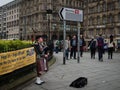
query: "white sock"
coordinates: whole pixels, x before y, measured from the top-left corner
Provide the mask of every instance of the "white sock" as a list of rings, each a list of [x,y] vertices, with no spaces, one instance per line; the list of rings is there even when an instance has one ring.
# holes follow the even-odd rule
[[[46,61],[46,59],[44,59],[44,64],[45,70],[47,70]]]

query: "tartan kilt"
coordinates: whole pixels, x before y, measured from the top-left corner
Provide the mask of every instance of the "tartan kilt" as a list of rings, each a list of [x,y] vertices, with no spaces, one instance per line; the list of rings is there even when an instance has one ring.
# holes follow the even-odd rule
[[[43,74],[41,73],[48,70],[48,63],[46,58],[42,57],[41,58],[37,58],[36,63],[37,74],[39,75]],[[46,61],[45,62],[45,60],[46,60]]]

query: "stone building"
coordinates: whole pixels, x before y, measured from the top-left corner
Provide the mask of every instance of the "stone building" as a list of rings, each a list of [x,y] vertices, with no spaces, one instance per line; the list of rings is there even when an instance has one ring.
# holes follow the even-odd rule
[[[6,39],[7,37],[7,33],[6,26],[7,28],[6,19],[6,6],[5,5],[1,7],[0,8],[0,39]]]
[[[92,36],[96,36],[100,34],[102,34],[105,39],[109,39],[107,38],[112,34],[115,38],[115,40],[118,46],[120,46],[120,0],[14,0],[14,1],[7,4],[5,5],[7,6],[6,13],[6,19],[4,18],[5,22],[6,20],[6,24],[4,22],[4,26],[5,25],[7,25],[6,30],[1,29],[1,25],[3,27],[3,26],[0,21],[0,33],[6,32],[5,36],[6,35],[9,38],[16,38],[29,40],[34,38],[37,35],[43,35],[49,39],[63,39],[63,21],[61,20],[60,19],[58,14],[59,10],[63,7],[79,9],[82,9],[84,13],[84,20],[82,24],[81,22],[81,33],[84,34],[86,41],[89,41]],[[77,23],[75,22],[71,22],[67,21],[66,30],[66,34],[69,35],[77,34]],[[0,17],[1,19],[1,15],[0,13]],[[1,14],[1,9],[0,12]]]
[[[120,0],[84,0],[84,22],[83,27],[85,31],[85,35],[87,39],[89,39],[93,36],[95,36],[101,34],[102,34],[105,39],[106,39],[111,35],[113,35],[115,39],[118,46],[120,45]]]
[[[6,5],[7,9],[6,12],[6,16],[7,30],[7,38],[10,39],[20,39],[20,35],[19,22],[19,15],[20,11],[19,10],[20,0],[15,0],[7,4]]]
[[[83,4],[82,4],[81,0],[22,0],[21,4],[20,5],[21,10],[20,11],[20,25],[21,29],[20,29],[22,33],[22,38],[25,39],[32,39],[37,35],[43,35],[49,39],[62,39],[63,37],[63,21],[60,20],[58,13],[60,9],[60,8],[64,7],[80,9],[81,8]],[[67,35],[77,34],[77,23],[73,22],[67,22],[66,29]]]

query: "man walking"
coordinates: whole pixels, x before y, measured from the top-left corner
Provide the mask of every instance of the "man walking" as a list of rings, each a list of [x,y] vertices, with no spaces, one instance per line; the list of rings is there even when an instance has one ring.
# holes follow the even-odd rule
[[[97,37],[97,42],[98,54],[98,59],[99,61],[103,61],[103,56],[104,44],[104,40],[101,34],[100,34],[98,38]]]
[[[88,46],[90,48],[91,58],[91,59],[95,59],[96,47],[96,38],[95,40],[93,36]]]
[[[77,47],[77,40],[75,35],[74,35],[70,43],[71,48],[70,59],[72,59],[74,53],[74,59],[76,59],[76,55]]]

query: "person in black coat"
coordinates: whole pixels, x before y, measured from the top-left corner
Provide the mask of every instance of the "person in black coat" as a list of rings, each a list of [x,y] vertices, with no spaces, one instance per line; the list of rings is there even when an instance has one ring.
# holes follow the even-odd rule
[[[88,45],[89,49],[90,47],[91,59],[95,59],[96,49],[96,45],[97,43],[95,39],[94,38],[93,36],[89,44]]]
[[[86,46],[86,43],[83,36],[84,35],[80,35],[80,56],[83,57],[83,53],[85,48],[83,47]]]
[[[70,59],[72,59],[72,57],[74,57],[74,59],[76,59],[76,51],[77,51],[77,39],[75,35],[73,36],[73,38],[71,39],[71,41],[70,41],[71,52],[70,52]],[[73,56],[74,55],[74,56]]]

